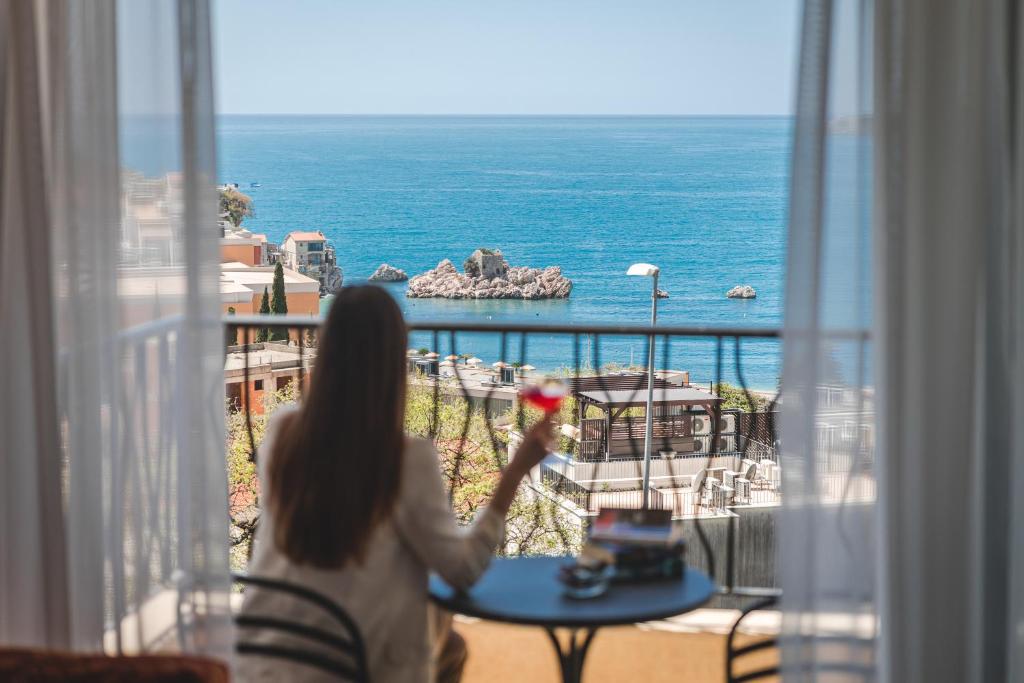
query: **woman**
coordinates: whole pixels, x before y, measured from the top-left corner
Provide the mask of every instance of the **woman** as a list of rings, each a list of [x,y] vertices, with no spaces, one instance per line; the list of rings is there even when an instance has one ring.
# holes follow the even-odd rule
[[[298,408],[281,409],[273,416],[259,453],[264,507],[250,573],[305,585],[334,599],[353,616],[365,640],[371,677],[374,682],[431,681],[437,670],[446,680],[458,680],[465,654],[457,635],[448,633],[439,668],[431,651],[439,621],[428,611],[427,578],[433,570],[454,587],[469,588],[486,568],[503,535],[505,517],[521,479],[546,455],[552,427],[546,420],[531,430],[502,474],[490,502],[468,527],[459,527],[450,509],[436,454],[430,442],[403,435],[406,388],[406,329],[399,308],[390,295],[376,286],[347,287],[338,294],[320,334],[316,365],[307,394]],[[331,630],[331,620],[322,612],[275,593],[248,588],[242,613],[285,617]],[[260,657],[243,657],[239,669],[240,680],[331,680],[316,669]],[[288,637],[266,632],[247,635],[247,640],[294,646]]]

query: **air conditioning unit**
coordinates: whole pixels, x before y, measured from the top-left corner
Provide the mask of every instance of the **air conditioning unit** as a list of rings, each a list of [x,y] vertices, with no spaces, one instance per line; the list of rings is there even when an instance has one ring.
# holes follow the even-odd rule
[[[705,416],[693,416],[692,429],[694,435],[707,435],[711,433],[711,421],[709,417]]]
[[[692,427],[694,435],[701,435],[705,436],[712,434],[712,421],[710,417],[706,415],[698,415],[693,417]],[[737,432],[736,414],[730,413],[721,415],[718,432],[721,434],[733,434]]]
[[[737,475],[741,473],[733,470],[726,470],[723,474],[723,483],[727,486],[732,487],[737,476]]]

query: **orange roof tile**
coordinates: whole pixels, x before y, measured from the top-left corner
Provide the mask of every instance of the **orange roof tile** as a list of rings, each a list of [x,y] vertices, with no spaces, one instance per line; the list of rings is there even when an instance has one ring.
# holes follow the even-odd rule
[[[318,231],[292,231],[286,235],[285,239],[290,238],[297,241],[321,241],[326,239],[322,232]]]

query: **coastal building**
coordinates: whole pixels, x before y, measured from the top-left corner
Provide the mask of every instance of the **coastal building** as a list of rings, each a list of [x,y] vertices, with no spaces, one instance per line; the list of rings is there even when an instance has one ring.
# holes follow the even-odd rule
[[[121,265],[117,270],[116,283],[118,297],[120,301],[120,324],[127,328],[150,322],[161,317],[183,313],[182,306],[188,287],[187,274],[183,265],[169,266],[161,266]]]
[[[281,255],[280,246],[274,242],[267,242],[265,246],[266,252],[265,257],[266,259],[265,264],[274,265],[281,261]]]
[[[341,274],[336,264],[335,252],[322,232],[318,231],[293,231],[287,234],[280,247],[280,257],[283,265],[297,272],[315,279],[320,283],[321,291],[325,293],[332,291],[341,286]]]
[[[485,410],[490,417],[497,417],[509,414],[516,408],[519,391],[530,375],[510,366],[506,368],[512,372],[503,372],[503,368],[483,365],[477,358],[468,362],[450,357],[440,361],[436,353],[421,353],[410,350],[407,360],[412,385],[433,386],[436,382],[445,396],[457,396],[466,400],[476,409]]]
[[[182,178],[180,173],[172,172],[159,177],[147,177],[140,173],[128,171],[123,174],[121,201],[121,243],[119,251],[121,265],[134,266],[172,266],[183,262],[180,228],[183,217]]]
[[[264,291],[272,292],[275,267],[270,265],[253,266],[240,262],[221,263],[220,289],[222,312],[226,314],[258,314]],[[286,301],[289,316],[318,316],[320,309],[320,285],[316,280],[296,272],[288,268],[283,268]],[[294,330],[290,333],[292,340],[297,341],[299,332]]]
[[[219,240],[221,262],[236,262],[251,266],[261,266],[270,264],[267,235],[263,234],[256,234],[244,228],[235,229],[232,225]]]
[[[268,397],[271,393],[287,389],[289,385],[300,381],[300,377],[307,377],[315,356],[315,350],[307,348],[301,349],[296,346],[280,342],[263,342],[229,347],[224,369],[225,394],[230,409],[237,411],[251,409],[252,414],[264,414]]]
[[[254,266],[239,262],[227,262],[221,264],[221,290],[223,311],[227,314],[229,306],[234,308],[237,314],[258,314],[264,289],[271,290],[274,276],[274,267],[269,265]],[[307,316],[313,317],[319,315],[319,284],[311,278],[287,268],[283,269],[288,315]]]

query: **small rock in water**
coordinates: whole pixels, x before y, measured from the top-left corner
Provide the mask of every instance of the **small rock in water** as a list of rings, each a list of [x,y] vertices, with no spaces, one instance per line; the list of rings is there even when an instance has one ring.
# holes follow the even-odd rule
[[[741,286],[737,285],[728,291],[725,295],[729,298],[751,299],[756,298],[757,295],[755,289],[749,285],[745,285]]]
[[[394,282],[404,281],[408,280],[408,276],[404,270],[398,269],[385,263],[380,265],[376,271],[369,277],[369,281]]]
[[[665,290],[659,288],[656,293],[658,298],[661,299],[666,299],[670,297],[669,293]]]

